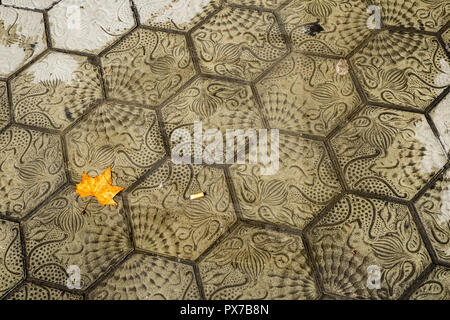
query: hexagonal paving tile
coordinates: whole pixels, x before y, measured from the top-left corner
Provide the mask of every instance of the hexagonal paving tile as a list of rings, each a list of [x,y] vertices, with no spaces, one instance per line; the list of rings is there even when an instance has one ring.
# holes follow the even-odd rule
[[[136,244],[138,248],[157,253],[174,257],[194,260],[201,254],[222,234],[236,221],[234,209],[223,170],[214,168],[194,165],[175,165],[169,161],[165,163],[132,190],[127,196]],[[207,193],[204,198],[196,200],[189,200],[190,196],[201,192]]]
[[[151,26],[179,31],[187,31],[199,23],[216,9],[219,4],[220,6],[220,0],[156,0],[151,1],[145,0],[134,0],[142,25]]]
[[[109,278],[103,281],[89,294],[88,298],[94,300],[193,300],[191,299],[199,300],[200,296],[196,282],[193,267],[181,263],[173,262],[165,258],[149,256],[140,254],[135,254],[129,260],[124,263],[116,270],[112,274]]]
[[[64,169],[61,142],[59,137],[45,133],[14,127],[12,127],[0,134],[0,163],[2,164],[0,170],[0,199],[0,215],[11,216],[17,218],[21,218],[27,215],[32,210],[66,182],[66,174]]]
[[[236,164],[231,167],[231,172],[240,206],[244,217],[253,220],[274,223],[295,228],[302,229],[329,203],[331,199],[339,193],[341,189],[337,176],[333,168],[325,147],[324,143],[286,135],[280,135],[280,160],[279,171],[272,175],[261,175],[261,165],[240,165]]]
[[[49,11],[49,20],[52,43],[55,48],[98,54],[109,45],[113,43],[135,26],[135,21],[129,0],[110,0],[106,2],[101,0],[62,0]]]
[[[411,300],[450,300],[450,269],[441,266],[437,266],[431,273],[423,282],[414,292],[409,298]]]
[[[287,47],[276,20],[275,16],[271,13],[239,8],[225,8],[210,19],[197,30],[192,35],[200,63],[201,68],[204,73],[224,76],[252,81],[259,76],[287,52]]]
[[[355,68],[357,77],[370,101],[381,103],[410,107],[424,110],[439,96],[450,83],[448,64],[450,60],[435,37],[416,34],[387,31],[382,31],[369,41],[365,47],[350,59]]]
[[[119,206],[107,206],[103,207],[95,201],[91,202],[86,215],[81,215],[87,201],[86,199],[80,199],[74,186],[68,186],[59,193],[41,208],[28,220],[24,224],[24,232],[27,256],[29,263],[29,275],[35,278],[66,286],[68,277],[66,271],[70,265],[78,266],[81,271],[81,286],[84,290],[113,265],[121,261],[131,250],[131,241],[122,203],[122,198],[116,197]]]
[[[183,35],[137,29],[104,55],[102,61],[107,92],[109,97],[149,105],[158,105],[175,93],[179,88],[195,75],[195,71],[185,39]]]
[[[11,289],[21,280],[25,277],[22,248],[21,246],[19,224],[0,219],[0,298],[4,295]]]
[[[68,133],[66,138],[69,158],[69,169],[74,181],[80,181],[83,171],[92,176],[99,176],[108,166],[112,166],[113,178],[117,186],[128,187],[133,183],[155,163],[164,156],[165,152],[160,130],[155,111],[137,107],[105,102],[91,113],[82,122],[78,124]]]
[[[381,20],[381,27],[398,27],[422,29],[436,32],[448,21],[450,14],[447,0],[425,0],[421,1],[413,0],[375,0],[368,3],[358,0],[351,0],[342,2],[331,0],[294,0],[281,10],[280,14],[295,49],[318,53],[345,56],[353,50],[375,31],[376,26],[371,24],[371,16],[375,17],[375,12],[370,6],[379,7]],[[406,45],[408,45],[408,41],[401,41]],[[395,40],[387,43],[396,44]]]
[[[55,300],[59,301],[66,300],[82,300],[82,296],[46,286],[33,283],[29,282],[26,282],[22,285],[9,296],[7,300]]]
[[[272,9],[274,10],[278,8],[284,3],[288,1],[289,0],[223,0],[227,3],[230,4],[239,5],[254,6],[267,9]]]
[[[341,122],[345,119],[354,108],[360,105],[362,101],[358,94],[348,71],[348,63],[343,60],[306,56],[299,53],[293,53],[280,63],[257,84],[258,91],[261,97],[264,113],[271,128],[295,132],[325,136],[329,133]]]
[[[6,78],[44,51],[47,48],[43,14],[42,13],[2,6],[0,4],[0,77]]]
[[[450,93],[430,112],[431,117],[439,132],[440,138],[445,146],[447,150],[445,151],[450,152]]]
[[[51,6],[59,1],[60,0],[3,0],[1,4],[8,5],[13,5],[17,7],[27,8],[32,9],[47,9]]]
[[[0,82],[0,130],[4,128],[9,122],[10,118],[10,111],[8,99],[7,85],[3,82]]]
[[[84,57],[54,52],[50,52],[24,71],[17,77],[13,79],[11,86],[13,99],[15,120],[19,123],[45,128],[62,130],[79,118],[88,110],[91,105],[103,97],[100,81],[99,74],[95,67]]]
[[[421,274],[431,262],[430,258],[416,226],[407,207],[403,205],[391,203],[380,200],[347,195],[342,199],[308,231],[307,237],[326,293],[337,294],[346,298],[369,299],[395,299],[400,297],[404,292]],[[381,272],[379,279],[380,288],[376,288],[376,274],[370,273],[377,269]]]
[[[199,264],[200,274],[207,299],[235,300],[240,299],[248,300],[271,299],[317,299],[320,295],[316,285],[311,267],[307,259],[305,250],[300,237],[244,225],[240,225],[234,232],[221,241]]]
[[[450,263],[450,171],[447,171],[444,175],[419,198],[415,205],[428,236],[439,259],[448,263]]]
[[[446,164],[446,158],[444,150],[432,131],[423,115],[407,112],[369,106],[365,108],[332,139],[331,143],[337,157],[345,179],[351,189],[409,200]]]
[[[210,138],[208,131],[212,129],[216,129],[220,131],[223,139],[226,139],[226,130],[238,130],[259,129],[264,128],[263,121],[257,102],[249,86],[220,80],[216,80],[203,78],[199,78],[170,101],[162,110],[162,114],[172,147],[176,147],[179,143],[177,135],[174,131],[180,129],[188,130],[191,134],[191,142],[194,144],[191,149],[192,154],[199,143],[192,138],[195,131],[194,122],[201,122],[203,137],[203,147],[206,148],[208,140]],[[224,154],[227,150],[224,147]],[[224,156],[222,162],[226,160]]]

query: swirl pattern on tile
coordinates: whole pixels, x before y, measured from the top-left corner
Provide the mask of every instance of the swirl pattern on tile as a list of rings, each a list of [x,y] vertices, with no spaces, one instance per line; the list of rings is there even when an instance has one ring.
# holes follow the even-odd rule
[[[29,275],[40,280],[49,281],[66,287],[68,276],[66,272],[69,266],[74,265],[79,267],[81,271],[81,288],[85,289],[108,270],[111,266],[121,261],[131,250],[131,241],[121,199],[118,198],[118,206],[102,206],[94,201],[90,204],[86,215],[81,215],[88,200],[79,198],[75,191],[75,186],[67,186],[34,214],[24,225],[25,242],[29,267]]]
[[[306,257],[306,253],[300,237],[244,225],[241,225],[229,235],[200,262],[199,268],[205,293],[207,299],[230,300],[248,300],[271,299],[280,300],[317,299],[319,295],[311,267]]]
[[[12,80],[12,91],[15,120],[20,123],[50,129],[63,130],[83,115],[92,105],[103,98],[99,75],[96,67],[89,63],[87,58],[60,53],[51,52],[39,60]]]
[[[167,160],[163,165],[153,172],[143,181],[133,188],[127,196],[134,232],[137,247],[152,252],[175,257],[194,260],[201,254],[222,234],[236,221],[236,217],[223,170],[195,165],[175,165]],[[207,193],[204,198],[196,200],[189,200],[190,195],[201,192]]]
[[[447,171],[416,201],[415,206],[428,236],[439,259],[444,262],[450,263],[450,171]]]
[[[19,224],[0,219],[0,298],[4,295],[11,289],[21,280],[25,277],[24,263],[20,235]]]
[[[105,102],[92,112],[68,133],[66,138],[69,158],[69,169],[74,181],[80,181],[84,171],[92,176],[98,176],[111,166],[114,180],[118,186],[127,187],[133,183],[165,155],[161,134],[156,114],[154,111],[143,108]]]
[[[261,175],[261,165],[242,165],[236,164],[231,166],[231,174],[242,213],[245,218],[258,221],[270,222],[285,226],[303,229],[341,190],[340,186],[324,144],[321,142],[280,134],[280,161],[278,173],[270,175]]]
[[[346,195],[308,231],[307,237],[326,293],[336,294],[345,298],[366,299],[398,299],[404,292],[419,276],[431,262],[430,258],[409,210],[406,206],[375,199],[363,198],[352,195]],[[380,289],[371,289],[368,285],[370,266],[377,266],[381,270]]]
[[[448,74],[449,70],[448,66],[450,61],[436,37],[403,32],[382,31],[378,33],[359,51],[350,60],[356,69],[355,73],[362,86],[365,93],[370,101],[380,103],[395,105],[403,107],[411,107],[424,111],[450,84],[447,75],[446,81],[440,80],[443,74]]]
[[[0,135],[0,161],[1,165],[0,170],[0,209],[1,214],[18,218],[22,218],[28,214],[38,205],[66,182],[66,174],[63,163],[63,156],[62,152],[61,139],[57,136],[32,130],[24,129],[16,127],[10,127]]]
[[[357,92],[349,73],[338,73],[337,68],[347,64],[344,60],[330,59],[308,56],[294,52],[278,64],[257,84],[258,93],[260,94],[263,106],[263,111],[272,129],[281,129],[293,132],[326,136],[354,110],[362,101]]]
[[[129,260],[124,263],[105,280],[100,283],[89,295],[88,299],[93,300],[199,300],[200,296],[196,282],[193,267],[184,264],[171,261],[165,258],[134,254]]]
[[[367,192],[409,200],[413,198],[446,163],[445,153],[441,145],[434,135],[424,116],[419,114],[368,106],[353,118],[331,141],[332,146],[349,187],[353,190]]]
[[[450,298],[450,269],[444,267],[438,266],[431,273],[420,285],[412,294],[409,299],[412,300],[444,300],[448,301]]]
[[[136,102],[153,106],[161,104],[178,90],[184,84],[196,74],[187,45],[185,36],[177,34],[172,34],[141,29],[137,29],[130,34],[102,56],[102,63],[106,88],[108,97],[131,102]]]
[[[287,46],[274,15],[268,12],[260,12],[248,9],[228,7],[222,10],[210,19],[192,34],[194,44],[198,54],[201,69],[204,73],[223,76],[251,81],[257,78],[287,52]]]

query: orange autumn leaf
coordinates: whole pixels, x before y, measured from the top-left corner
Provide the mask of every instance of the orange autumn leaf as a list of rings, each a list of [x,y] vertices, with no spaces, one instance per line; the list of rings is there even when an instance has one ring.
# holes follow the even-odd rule
[[[81,182],[75,186],[77,187],[76,192],[82,197],[95,196],[100,204],[103,206],[108,205],[117,205],[113,198],[118,193],[125,189],[117,186],[112,186],[111,166],[104,173],[94,178],[85,173],[83,173]]]

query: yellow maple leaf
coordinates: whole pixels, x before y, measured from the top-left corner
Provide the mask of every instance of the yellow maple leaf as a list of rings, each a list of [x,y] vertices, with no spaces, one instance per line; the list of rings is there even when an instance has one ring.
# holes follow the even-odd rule
[[[98,201],[102,206],[109,205],[117,205],[113,198],[118,193],[125,189],[117,186],[112,186],[111,166],[104,173],[94,178],[83,172],[82,178],[80,184],[75,185],[77,187],[76,191],[82,198],[90,196],[96,197]]]

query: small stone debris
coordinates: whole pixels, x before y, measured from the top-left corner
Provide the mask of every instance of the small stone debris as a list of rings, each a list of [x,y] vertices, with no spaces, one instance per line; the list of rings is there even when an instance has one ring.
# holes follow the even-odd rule
[[[316,23],[312,23],[304,25],[302,29],[303,33],[304,33],[311,36],[315,36],[319,33],[325,30],[323,28],[318,22],[314,22]]]
[[[338,74],[342,76],[347,75],[349,71],[349,66],[346,60],[344,59],[340,59],[336,66],[336,70],[337,74]]]
[[[70,121],[72,122],[76,119],[74,119],[72,114],[68,107],[66,106],[64,111],[65,111],[66,118]]]

